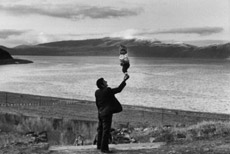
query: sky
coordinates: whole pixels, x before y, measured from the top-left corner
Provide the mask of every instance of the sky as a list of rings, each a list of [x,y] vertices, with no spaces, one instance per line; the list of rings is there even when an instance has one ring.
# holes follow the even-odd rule
[[[49,42],[67,40],[74,40],[109,37],[120,37],[126,39],[141,39],[180,42],[196,40],[230,40],[230,0],[87,0],[4,0],[0,0],[0,44],[10,48],[19,45],[31,45]]]

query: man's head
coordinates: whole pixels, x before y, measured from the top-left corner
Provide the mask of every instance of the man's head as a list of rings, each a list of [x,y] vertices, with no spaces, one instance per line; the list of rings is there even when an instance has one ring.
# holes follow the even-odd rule
[[[102,89],[108,86],[107,81],[104,80],[104,78],[99,78],[96,83],[97,87],[100,89]]]

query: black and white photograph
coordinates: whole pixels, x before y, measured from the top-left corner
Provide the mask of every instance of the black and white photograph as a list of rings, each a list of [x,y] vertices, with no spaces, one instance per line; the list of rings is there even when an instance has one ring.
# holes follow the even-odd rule
[[[131,154],[230,154],[230,0],[0,0],[0,154],[99,154],[104,153]]]

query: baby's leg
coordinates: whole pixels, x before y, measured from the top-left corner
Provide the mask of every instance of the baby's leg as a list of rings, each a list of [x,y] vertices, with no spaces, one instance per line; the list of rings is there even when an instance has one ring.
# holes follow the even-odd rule
[[[126,65],[122,65],[122,72],[125,73],[127,72],[127,70],[125,66]]]
[[[122,72],[125,74],[128,74],[128,69],[130,66],[130,64],[128,63],[124,63],[122,68]]]

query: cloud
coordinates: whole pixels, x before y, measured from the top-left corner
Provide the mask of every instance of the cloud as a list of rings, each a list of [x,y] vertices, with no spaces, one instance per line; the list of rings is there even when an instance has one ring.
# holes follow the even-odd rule
[[[164,30],[154,31],[150,31],[140,32],[135,35],[144,35],[161,34],[191,34],[206,35],[210,35],[222,32],[224,29],[221,27],[195,27],[193,28],[182,28],[174,29]]]
[[[59,41],[68,40],[78,40],[87,39],[102,38],[108,36],[108,33],[91,33],[85,34],[63,33],[55,34],[43,32],[39,32],[31,30],[27,30],[29,31],[27,33],[23,33],[20,35],[13,35],[10,37],[3,39],[0,36],[0,45],[3,45],[9,47],[14,47],[18,45],[34,45],[44,43]],[[1,32],[0,30],[0,34],[1,36]]]
[[[121,37],[125,39],[131,39],[136,37],[136,36],[141,34],[141,36],[143,32],[139,31],[141,30],[132,29],[128,29],[123,31],[113,33],[109,36],[112,37]]]
[[[50,4],[32,5],[19,4],[13,5],[4,5],[0,4],[0,11],[4,11],[15,15],[28,15],[35,14],[49,16],[53,17],[70,19],[77,20],[88,18],[97,19],[125,17],[130,16],[136,16],[140,14],[143,10],[144,9],[138,8],[116,8],[112,7],[100,6],[79,5],[61,4],[63,5],[58,4],[54,5]]]
[[[18,36],[28,32],[30,30],[20,30],[6,29],[2,29],[4,30],[0,30],[0,39],[6,39],[10,37],[11,36]]]
[[[110,37],[119,37],[127,39],[131,39],[135,38],[142,39],[153,39],[155,40],[156,38],[165,40],[164,39],[166,38],[169,39],[177,39],[182,40],[191,38],[192,37],[185,34],[194,34],[198,37],[203,36],[208,36],[214,34],[221,33],[225,29],[221,27],[195,27],[193,28],[183,28],[171,29],[161,30],[143,29],[127,29],[123,31],[117,32],[110,34]],[[196,37],[196,36],[193,35],[193,38]],[[179,34],[181,35],[178,35]]]

